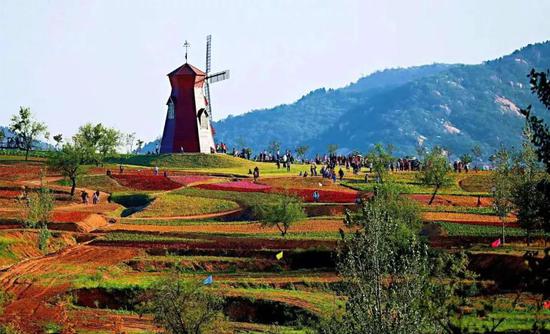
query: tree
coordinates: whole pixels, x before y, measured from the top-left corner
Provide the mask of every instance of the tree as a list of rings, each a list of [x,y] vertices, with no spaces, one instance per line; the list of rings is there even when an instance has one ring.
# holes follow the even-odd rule
[[[463,153],[459,158],[461,162],[465,165],[470,164],[473,160],[472,156],[469,154],[467,153]]]
[[[514,208],[512,194],[512,190],[514,186],[513,164],[512,164],[510,152],[503,147],[501,147],[493,156],[494,171],[492,175],[493,189],[493,207],[500,219],[502,224],[502,243],[505,243],[505,219]]]
[[[91,163],[98,165],[104,161],[108,156],[114,154],[118,145],[120,144],[121,138],[120,132],[112,128],[105,127],[100,123],[95,125],[91,123],[87,123],[80,127],[78,132],[73,137],[74,144],[78,146],[83,155],[84,162]]]
[[[148,305],[145,308],[153,314],[155,323],[164,328],[168,334],[199,334],[208,332],[219,327],[220,323],[223,319],[222,309],[224,300],[207,292],[206,288],[193,283],[183,281],[181,277],[176,276],[165,279],[152,286],[151,290],[153,294]]]
[[[126,147],[128,155],[129,154],[133,151],[133,147],[135,139],[136,134],[134,131],[133,133],[129,133],[124,136],[124,140]]]
[[[271,141],[268,147],[268,151],[271,152],[275,155],[280,149],[280,143],[278,141],[274,140],[272,141]]]
[[[62,134],[56,134],[58,135],[54,135],[53,138],[56,143],[55,146],[56,150],[58,149],[61,144],[63,140],[63,138]]]
[[[28,160],[28,156],[36,140],[42,136],[48,138],[47,128],[45,124],[34,120],[30,108],[20,107],[19,113],[12,116],[9,129],[15,136],[19,148],[25,150],[25,160]]]
[[[139,150],[140,152],[143,146],[144,142],[144,141],[140,139],[138,139],[136,143],[136,147],[137,145],[135,152],[138,153],[139,153]]]
[[[372,150],[367,154],[367,158],[369,162],[373,164],[373,169],[375,172],[380,183],[384,182],[385,175],[387,174],[389,165],[394,159],[392,155],[392,147],[388,145],[386,149],[380,144],[376,144]]]
[[[475,159],[476,165],[477,167],[477,162],[481,161],[483,153],[481,147],[477,144],[472,147],[471,152],[474,159]]]
[[[285,237],[289,228],[293,223],[306,217],[305,213],[300,202],[291,196],[282,196],[278,203],[274,204],[257,205],[254,209],[255,216],[260,219],[262,226],[272,227],[275,226],[280,231],[282,236]]]
[[[527,233],[527,242],[530,243],[530,236],[533,230],[543,229],[544,223],[544,218],[545,212],[549,209],[544,204],[544,194],[539,190],[538,185],[542,183],[544,179],[544,172],[539,161],[538,161],[535,147],[531,142],[533,134],[528,126],[523,132],[522,150],[514,156],[514,183],[512,191],[512,200],[517,210],[518,223]]]
[[[387,196],[377,195],[364,206],[360,216],[348,216],[345,223],[362,227],[349,238],[343,237],[342,246],[339,251],[337,268],[344,280],[344,289],[348,297],[345,314],[341,319],[334,318],[321,329],[321,333],[334,334],[361,334],[434,333],[439,327],[433,316],[435,308],[431,307],[433,284],[430,278],[430,264],[427,247],[416,239],[415,233],[402,234],[404,222],[387,210],[386,202]]]
[[[431,205],[435,198],[437,193],[441,187],[451,184],[452,180],[450,173],[450,169],[447,158],[442,149],[438,147],[434,147],[431,152],[426,154],[423,164],[423,169],[417,174],[417,178],[420,183],[427,186],[433,186],[434,190],[431,198],[428,204]]]
[[[304,159],[306,154],[309,149],[309,146],[307,145],[301,145],[296,148],[296,153],[303,161]]]
[[[527,108],[521,109],[521,113],[525,116],[532,133],[531,141],[535,146],[538,160],[544,164],[546,168],[546,177],[539,181],[536,188],[541,197],[537,201],[539,204],[539,212],[543,227],[546,233],[550,231],[550,210],[546,209],[550,206],[550,183],[549,179],[550,169],[550,130],[544,120],[532,114],[532,107],[530,104]],[[546,109],[550,112],[550,82],[548,78],[550,75],[548,70],[545,72],[538,72],[532,69],[529,75],[532,93],[536,94],[539,100]]]
[[[1,147],[3,142],[6,137],[6,136],[3,129],[0,129],[0,147]]]
[[[27,196],[27,199],[25,203],[25,226],[33,228],[43,228],[49,222],[54,205],[55,200],[49,189],[45,187],[41,179],[41,186],[37,192],[33,192]]]
[[[329,155],[336,155],[336,153],[338,149],[338,145],[336,144],[329,144],[327,147],[327,151]]]
[[[63,176],[68,178],[71,182],[71,196],[74,196],[78,176],[82,173],[82,165],[85,159],[86,150],[76,144],[69,143],[65,143],[60,151],[57,152],[49,157],[48,163],[50,167],[60,172]]]

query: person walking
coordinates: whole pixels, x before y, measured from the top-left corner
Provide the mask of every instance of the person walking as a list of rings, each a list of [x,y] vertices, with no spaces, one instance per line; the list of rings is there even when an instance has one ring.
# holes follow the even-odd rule
[[[254,169],[253,174],[254,182],[258,182],[257,181],[260,175],[259,168],[256,166]]]
[[[338,172],[340,181],[342,181],[344,176],[344,172],[341,167]]]
[[[84,204],[88,204],[88,193],[86,191],[82,191],[81,194],[82,203]]]
[[[99,204],[100,194],[99,190],[97,190],[93,195],[92,200],[94,205]]]
[[[320,195],[318,191],[316,189],[313,193],[313,201],[316,203],[318,203],[320,198]]]

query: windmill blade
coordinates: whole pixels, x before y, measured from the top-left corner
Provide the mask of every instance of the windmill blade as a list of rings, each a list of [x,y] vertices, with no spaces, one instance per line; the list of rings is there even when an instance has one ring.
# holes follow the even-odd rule
[[[211,120],[212,120],[212,109],[211,102],[209,84],[206,80],[204,90],[205,88],[205,94],[207,101],[207,110]]]
[[[209,35],[207,36],[206,55],[206,72],[207,76],[210,72],[211,70],[211,35]]]
[[[229,70],[225,70],[225,71],[220,72],[210,75],[209,74],[206,78],[208,83],[214,83],[220,81],[226,80],[230,78],[230,72]]]

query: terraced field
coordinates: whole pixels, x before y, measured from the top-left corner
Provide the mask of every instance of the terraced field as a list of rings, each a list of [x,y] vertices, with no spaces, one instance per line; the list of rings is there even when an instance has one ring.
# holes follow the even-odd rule
[[[19,222],[24,211],[17,199],[19,186],[37,184],[42,161],[27,163],[0,156],[0,186],[10,187],[0,193],[0,200],[12,203],[0,210],[0,283],[12,298],[4,307],[0,322],[13,323],[30,333],[42,332],[48,323],[83,333],[148,333],[158,331],[150,314],[140,314],[137,301],[155,282],[176,273],[181,280],[200,282],[211,274],[214,283],[206,288],[225,299],[224,310],[227,320],[227,332],[244,333],[302,333],[321,319],[342,314],[347,299],[338,292],[342,281],[336,270],[336,254],[341,233],[350,234],[356,230],[343,225],[344,213],[360,210],[356,198],[369,199],[373,185],[363,182],[364,170],[359,177],[352,175],[337,183],[318,177],[297,177],[299,170],[309,170],[309,165],[295,165],[290,172],[265,163],[255,163],[233,157],[191,154],[167,156],[128,156],[113,160],[103,168],[87,168],[87,174],[81,178],[78,191],[101,191],[101,204],[82,204],[76,199],[56,202],[49,226],[53,234],[45,251],[38,248],[38,230],[24,228]],[[454,320],[477,332],[493,319],[507,318],[506,330],[524,330],[538,317],[550,320],[550,311],[536,313],[535,302],[541,295],[527,294],[521,295],[522,309],[508,312],[514,296],[510,292],[510,277],[528,272],[522,257],[525,250],[541,252],[544,246],[539,233],[528,248],[525,243],[525,232],[517,226],[517,218],[511,215],[503,222],[508,243],[503,247],[493,249],[489,244],[502,234],[502,221],[492,212],[492,200],[487,192],[490,180],[485,172],[454,175],[456,183],[445,189],[432,205],[427,204],[431,190],[416,184],[414,172],[389,174],[392,179],[402,185],[402,194],[419,202],[425,223],[423,233],[433,247],[467,251],[471,259],[471,269],[477,272],[487,291],[478,291],[466,317]],[[282,196],[295,196],[302,202],[308,217],[292,225],[284,239],[275,227],[265,227],[256,220],[254,206],[277,203]],[[48,174],[48,186],[66,192],[68,184],[59,176]],[[257,184],[249,177],[248,170],[259,165],[262,172]],[[321,203],[311,203],[311,193],[316,190],[321,193]],[[484,309],[486,301],[494,301],[495,308],[489,312]],[[126,164],[124,174],[118,173],[118,163]],[[161,167],[161,175],[153,175],[153,166]],[[482,311],[488,313],[482,317],[476,315]]]

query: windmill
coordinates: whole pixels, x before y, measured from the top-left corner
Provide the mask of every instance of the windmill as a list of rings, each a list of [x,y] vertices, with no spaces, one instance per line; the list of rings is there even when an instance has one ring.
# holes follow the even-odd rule
[[[161,144],[161,153],[183,153],[194,152],[209,153],[213,152],[215,147],[211,125],[212,115],[212,109],[209,84],[229,79],[229,70],[211,74],[211,35],[208,34],[206,52],[206,72],[202,71],[187,62],[187,55],[190,45],[186,40],[184,45],[186,49],[185,56],[185,64],[168,74],[172,90],[167,103],[168,109]]]
[[[207,35],[206,54],[206,67],[205,65],[206,73],[205,84],[204,88],[206,97],[208,102],[207,109],[211,119],[213,120],[212,113],[212,106],[210,94],[210,89],[209,84],[224,80],[229,79],[230,75],[230,71],[226,70],[212,74],[211,75],[211,35]]]

